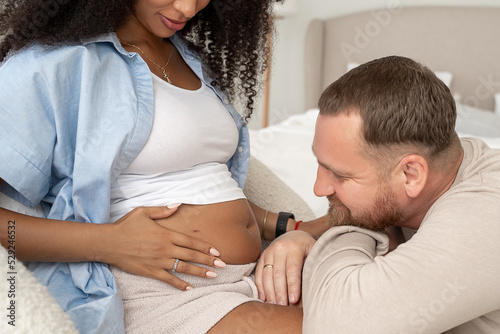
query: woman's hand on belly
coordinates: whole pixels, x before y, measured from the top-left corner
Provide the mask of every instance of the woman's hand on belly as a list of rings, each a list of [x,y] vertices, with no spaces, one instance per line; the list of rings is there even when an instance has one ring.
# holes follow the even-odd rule
[[[106,250],[98,260],[112,265],[124,271],[141,276],[145,276],[160,280],[182,290],[193,288],[186,282],[181,280],[167,271],[173,268],[176,259],[180,259],[176,271],[183,273],[207,278],[214,277],[214,272],[208,269],[184,262],[188,261],[207,265],[218,268],[225,266],[225,263],[218,258],[220,254],[210,243],[160,225],[155,220],[173,217],[178,208],[170,209],[166,207],[142,207],[135,209],[114,223],[106,225],[107,233],[105,234]]]
[[[221,253],[220,257],[226,264],[245,264],[254,262],[258,259],[261,249],[261,242],[259,230],[253,212],[245,198],[236,200],[206,205],[192,205],[184,204],[180,206],[176,214],[170,217],[156,220],[160,225],[196,238],[204,241],[215,247]]]

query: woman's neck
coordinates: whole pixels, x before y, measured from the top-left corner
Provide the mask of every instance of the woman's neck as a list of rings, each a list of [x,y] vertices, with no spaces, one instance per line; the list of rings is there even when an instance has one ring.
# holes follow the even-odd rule
[[[138,21],[134,15],[131,15],[125,24],[124,24],[116,30],[116,34],[121,42],[123,42],[152,50],[162,50],[165,46],[165,42],[164,38],[155,35],[147,29]]]

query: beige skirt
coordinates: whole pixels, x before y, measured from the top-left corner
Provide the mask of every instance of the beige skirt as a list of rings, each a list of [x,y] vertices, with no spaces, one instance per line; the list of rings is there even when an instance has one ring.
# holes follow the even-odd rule
[[[253,273],[256,263],[241,265],[229,265],[221,269],[209,268],[219,275],[215,278],[202,278],[175,272],[176,276],[192,285],[194,289],[190,291],[182,291],[158,280],[130,274],[113,267],[110,268],[116,279],[118,287],[121,292],[125,311],[125,324],[126,332],[136,334],[145,333],[149,334],[154,333],[196,334],[207,332],[228,313],[241,304],[252,301],[259,301],[257,289],[253,277]]]

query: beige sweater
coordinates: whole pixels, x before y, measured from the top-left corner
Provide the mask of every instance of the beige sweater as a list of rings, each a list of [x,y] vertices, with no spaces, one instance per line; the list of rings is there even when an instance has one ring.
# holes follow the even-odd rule
[[[344,226],[332,228],[323,235],[314,246],[305,263],[303,291],[304,311],[304,333],[364,333],[462,333],[466,334],[487,333],[500,333],[500,150],[489,149],[481,140],[463,138],[464,158],[453,186],[435,202],[425,217],[417,233],[408,241],[386,256],[388,241],[385,235],[362,229]]]

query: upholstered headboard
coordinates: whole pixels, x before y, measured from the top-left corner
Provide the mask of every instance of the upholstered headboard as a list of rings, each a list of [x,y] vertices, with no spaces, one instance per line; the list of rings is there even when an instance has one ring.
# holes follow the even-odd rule
[[[388,8],[328,19],[312,21],[309,26],[306,39],[305,63],[306,109],[315,107],[322,91],[332,82],[344,73],[349,62],[361,63],[377,58],[389,55],[400,55],[409,57],[421,62],[436,71],[449,71],[453,76],[450,89],[465,104],[490,110],[494,108],[494,92],[500,92],[500,8],[450,7],[401,7]]]

